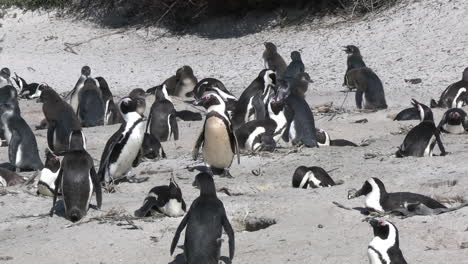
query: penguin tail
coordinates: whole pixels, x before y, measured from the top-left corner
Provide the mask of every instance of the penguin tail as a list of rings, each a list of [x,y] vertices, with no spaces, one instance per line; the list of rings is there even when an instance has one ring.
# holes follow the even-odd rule
[[[342,180],[337,180],[336,182],[335,180],[335,185],[340,185],[344,184],[344,181]]]
[[[71,221],[74,222],[75,222],[79,221],[82,217],[81,211],[77,208],[72,208],[70,211],[70,212],[69,216]]]
[[[430,107],[432,108],[436,108],[440,106],[439,105],[434,99],[431,99],[430,103]]]

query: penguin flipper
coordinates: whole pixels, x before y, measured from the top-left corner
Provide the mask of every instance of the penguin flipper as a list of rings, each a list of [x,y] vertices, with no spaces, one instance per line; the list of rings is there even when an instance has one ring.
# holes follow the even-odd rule
[[[179,138],[179,134],[177,122],[176,115],[176,113],[174,113],[170,115],[169,120],[170,125],[174,140],[178,140]],[[169,136],[170,138],[170,135]]]
[[[91,178],[96,196],[96,198],[97,208],[100,209],[102,204],[102,191],[100,182],[94,166],[92,166],[90,170]],[[92,160],[91,158],[91,165],[93,165]]]
[[[49,122],[48,125],[47,136],[47,140],[49,149],[53,152],[54,150],[54,139],[53,141],[56,126],[55,122]]]
[[[98,174],[100,181],[103,182],[105,181],[105,175],[106,169],[109,163],[109,159],[112,153],[115,146],[118,142],[122,140],[123,136],[120,132],[120,130],[119,130],[111,136],[107,142],[101,157],[99,169],[97,174]],[[123,123],[121,127],[125,125]]]
[[[397,114],[393,121],[398,121],[415,120],[419,120],[420,118],[420,114],[418,109],[414,107],[412,107],[403,110]]]
[[[261,94],[260,92],[255,95],[252,101],[253,106],[255,114],[255,120],[264,120],[266,116],[266,109],[265,104],[264,104],[262,99],[261,98]]]
[[[443,126],[447,121],[447,112],[445,112],[439,123],[437,127],[438,130],[442,132],[447,132],[443,127]]]
[[[52,217],[54,213],[54,210],[58,194],[59,185],[61,185],[61,183],[63,175],[63,170],[61,167],[59,170],[59,173],[55,181],[55,186],[53,196],[53,202],[52,207],[50,211],[50,216]],[[63,190],[62,191],[63,193]]]
[[[189,211],[184,217],[178,227],[176,231],[173,239],[171,244],[170,253],[172,255],[177,244],[180,236],[180,234],[187,224],[190,216],[190,209]]]
[[[444,156],[448,153],[446,152],[440,137],[440,131],[436,128],[434,126],[434,133],[436,140],[438,146],[440,151],[441,151],[441,156]]]
[[[192,151],[192,156],[193,160],[197,160],[199,152],[199,150],[201,146],[204,141],[204,129],[203,129],[200,134],[198,138]]]
[[[231,261],[234,257],[235,249],[235,241],[234,232],[232,227],[228,219],[224,210],[223,209],[222,224],[222,225],[225,231],[228,236],[229,242],[229,257]]]
[[[17,167],[21,164],[16,164],[17,151],[18,151],[20,143],[21,143],[21,138],[17,133],[13,133],[9,143],[8,154],[10,163]]]

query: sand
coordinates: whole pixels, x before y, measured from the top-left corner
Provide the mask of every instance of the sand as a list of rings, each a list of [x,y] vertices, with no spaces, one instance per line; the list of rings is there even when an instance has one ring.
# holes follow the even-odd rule
[[[59,16],[54,12],[25,12],[11,8],[1,21],[0,66],[6,66],[30,82],[45,82],[60,92],[72,90],[83,64],[91,66],[93,76],[104,76],[118,99],[135,87],[148,88],[160,83],[182,65],[191,65],[198,78],[215,77],[223,81],[228,89],[238,96],[257,75],[262,68],[263,41],[273,41],[288,62],[291,50],[299,50],[314,83],[309,86],[306,99],[311,106],[328,102],[340,106],[345,96],[340,90],[346,65],[346,56],[340,46],[351,44],[359,46],[366,62],[383,80],[389,109],[375,113],[357,112],[352,93],[343,104],[345,112],[329,121],[329,116],[315,115],[316,125],[328,131],[332,138],[344,138],[357,143],[370,139],[371,145],[364,147],[333,147],[314,149],[303,149],[299,152],[287,154],[290,146],[283,142],[277,153],[253,156],[243,155],[240,163],[232,166],[233,179],[215,178],[217,188],[228,187],[234,195],[218,194],[225,206],[229,218],[236,230],[236,253],[233,263],[367,263],[367,245],[373,236],[371,227],[359,212],[341,209],[334,205],[333,200],[349,207],[364,206],[363,198],[347,200],[347,191],[352,188],[359,188],[368,177],[379,177],[390,191],[411,191],[435,197],[467,199],[468,169],[466,165],[468,140],[466,135],[443,135],[443,141],[450,154],[444,157],[396,159],[392,155],[405,137],[398,131],[418,122],[395,122],[387,117],[409,106],[411,97],[427,104],[431,98],[437,98],[448,85],[460,79],[468,58],[468,2],[462,0],[444,1],[440,0],[412,1],[406,0],[393,8],[358,19],[344,21],[328,17],[297,27],[266,29],[262,32],[237,38],[207,39],[194,36],[173,36],[158,28],[117,30],[100,28],[94,24]],[[169,253],[170,242],[181,218],[153,218],[149,220],[134,220],[135,229],[125,221],[92,221],[92,217],[98,217],[116,211],[129,216],[140,207],[147,192],[154,186],[168,184],[171,170],[182,189],[184,198],[188,205],[198,196],[198,190],[191,186],[196,172],[189,172],[185,167],[202,164],[191,160],[190,152],[203,122],[179,122],[181,140],[162,144],[169,156],[166,160],[142,163],[134,172],[141,175],[149,171],[160,171],[143,184],[120,184],[117,193],[104,194],[102,210],[90,209],[82,224],[74,225],[63,217],[23,217],[47,213],[52,203],[51,198],[32,195],[14,187],[7,189],[19,193],[0,196],[0,261],[11,263],[183,263],[180,248],[171,257]],[[468,242],[468,207],[457,211],[436,216],[419,216],[402,220],[396,217],[389,218],[399,229],[401,250],[409,263],[468,263],[468,249],[461,249],[462,242]],[[300,165],[324,167],[335,180],[342,180],[344,184],[327,189],[301,190],[291,188],[291,178],[294,170]],[[89,150],[97,165],[106,141],[119,126],[85,128]],[[23,116],[32,128],[43,118],[40,103],[21,100],[20,105]],[[277,224],[255,232],[243,231],[244,222],[256,217],[273,218]],[[46,145],[45,130],[35,132],[42,153]],[[456,186],[431,187],[430,183],[443,182],[456,179]],[[77,54],[65,51],[65,43],[85,42],[73,49]],[[422,78],[422,84],[413,85],[403,81],[412,78]],[[7,161],[7,148],[0,148],[0,161]],[[433,111],[437,123],[444,110],[438,109]],[[176,109],[193,109],[179,101]],[[227,255],[227,235],[221,253]],[[358,124],[353,122],[365,118],[368,123]],[[256,177],[251,171],[259,169],[261,173]]]

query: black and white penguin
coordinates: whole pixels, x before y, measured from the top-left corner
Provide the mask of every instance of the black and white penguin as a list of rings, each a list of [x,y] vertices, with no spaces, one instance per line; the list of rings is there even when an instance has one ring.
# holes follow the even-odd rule
[[[369,178],[363,185],[360,190],[351,189],[348,193],[348,199],[352,199],[361,196],[365,195],[365,206],[368,210],[380,213],[389,213],[397,211],[401,209],[417,203],[423,204],[429,208],[433,209],[440,208],[447,208],[437,201],[424,195],[407,192],[387,193],[385,186],[378,178]]]
[[[46,149],[46,159],[44,168],[41,171],[39,180],[37,186],[37,194],[54,197],[55,183],[57,179],[61,165],[60,160],[55,154],[48,149]],[[61,195],[61,191],[57,195]]]
[[[296,78],[300,73],[304,73],[305,71],[305,67],[303,61],[302,63],[301,54],[297,51],[292,51],[290,57],[291,57],[291,61],[289,65],[287,66],[286,70],[282,76],[280,77],[284,79],[287,78]]]
[[[76,84],[74,88],[70,93],[68,96],[68,102],[71,106],[73,109],[76,114],[78,112],[77,111],[79,103],[79,94],[84,85],[86,80],[91,77],[91,70],[89,66],[83,66],[81,70],[81,75]]]
[[[202,98],[205,93],[214,92],[218,94],[222,98],[226,105],[227,110],[230,115],[235,110],[237,99],[225,86],[220,80],[213,78],[205,78],[198,82],[193,91],[195,100]]]
[[[264,42],[265,50],[262,56],[264,63],[264,68],[267,69],[271,70],[275,72],[277,76],[282,76],[285,71],[286,71],[287,65],[286,63],[279,53],[278,53],[276,45],[270,42]]]
[[[146,95],[145,91],[141,88],[135,88],[129,93],[128,97],[132,99],[133,100],[137,101],[137,112],[144,117],[145,116],[146,106]]]
[[[133,176],[129,178],[132,164],[137,157],[143,143],[145,131],[145,126],[142,114],[138,112],[138,102],[129,97],[125,97],[119,102],[119,107],[125,121],[115,133],[108,140],[102,154],[98,174],[101,182],[111,182],[116,183],[126,178],[131,182],[140,182],[147,179],[137,179]]]
[[[349,45],[347,46],[343,46],[344,50],[348,56],[347,59],[347,69],[344,77],[344,81],[343,86],[347,85],[346,78],[347,73],[351,70],[354,69],[360,68],[367,67],[363,60],[363,58],[360,52],[359,48],[353,45]],[[353,88],[349,87],[347,87],[351,90]]]
[[[222,174],[227,177],[232,177],[229,170],[235,155],[237,154],[238,162],[240,164],[239,148],[237,140],[229,117],[227,113],[225,104],[221,97],[215,93],[208,93],[203,96],[198,103],[200,105],[207,109],[207,113],[203,128],[195,144],[192,154],[193,160],[197,160],[200,147],[203,145],[202,149],[204,162],[209,166],[214,174]]]
[[[347,86],[351,89],[356,88],[357,90],[355,96],[356,105],[358,109],[362,109],[362,103],[363,95],[365,99],[364,104],[364,109],[376,110],[381,109],[386,109],[387,107],[383,85],[380,79],[371,69],[366,67],[354,69],[348,71],[346,75],[346,82]]]
[[[316,136],[317,142],[319,146],[347,146],[358,147],[358,145],[350,141],[343,139],[338,139],[332,140],[329,135],[325,130],[321,129],[316,129]]]
[[[234,129],[238,128],[248,121],[264,119],[266,114],[266,105],[275,92],[276,82],[276,75],[274,71],[264,69],[259,74],[257,78],[243,91],[236,104],[235,110],[232,115],[232,120]]]
[[[82,127],[90,127],[99,126],[104,124],[105,110],[104,102],[102,96],[101,90],[97,87],[95,79],[89,78],[85,80],[83,87],[80,90],[78,96],[78,103],[77,114],[81,122]]]
[[[102,77],[96,77],[96,80],[99,84],[99,89],[101,90],[102,98],[104,102],[105,107],[104,108],[104,114],[105,112],[104,119],[104,125],[111,125],[121,123],[123,122],[123,117],[114,101],[112,92],[111,92],[108,84],[104,78]]]
[[[330,187],[336,185],[334,181],[329,175],[323,168],[314,166],[310,167],[303,166],[299,166],[295,171],[293,175],[292,182],[292,186],[295,188],[301,188],[305,189],[310,188],[315,188]]]
[[[25,80],[25,79],[19,76],[15,73],[15,77],[12,77],[14,81],[18,87],[20,91],[19,96],[20,98],[33,99],[37,98],[39,97],[42,90],[43,89],[39,89],[44,86],[44,84],[34,83],[30,83],[28,84]]]
[[[0,88],[4,87],[5,86],[9,85],[13,86],[13,83],[11,79],[11,73],[10,69],[5,67],[0,70]]]
[[[133,163],[133,168],[137,167],[140,163],[145,161],[158,159],[160,158],[164,159],[166,158],[166,154],[159,140],[152,135],[153,134],[145,133],[143,142],[141,148],[137,157]]]
[[[276,101],[276,96],[274,96],[267,105],[267,119],[273,120],[275,123],[275,130],[273,136],[273,140],[277,143],[278,143],[285,131],[287,127],[288,123],[285,114],[285,102],[284,100],[280,101]]]
[[[181,233],[186,226],[184,249],[185,258],[188,264],[202,263],[205,264],[217,264],[220,258],[221,240],[223,228],[229,239],[229,257],[231,261],[234,257],[235,249],[235,241],[234,232],[228,219],[226,213],[223,203],[217,198],[215,186],[212,176],[207,173],[200,173],[195,177],[195,182],[200,189],[200,196],[194,200],[189,210],[179,225],[175,233],[171,244],[170,253],[173,254],[178,242]]]
[[[0,168],[0,187],[8,187],[26,183],[26,179],[21,176],[20,176],[14,172],[4,168]]]
[[[38,100],[38,102],[44,103],[42,109],[47,122],[48,129],[47,134],[48,148],[56,154],[62,153],[68,149],[69,145],[69,136],[72,131],[81,129],[81,125],[72,107],[67,102],[63,101],[56,91],[49,87],[44,87]]]
[[[305,97],[305,93],[306,93],[308,89],[308,85],[313,82],[310,77],[308,73],[304,72],[300,73],[299,73],[294,77],[283,78],[282,82],[283,81],[289,82],[288,83],[291,90],[291,93],[300,96]]]
[[[67,151],[63,158],[55,186],[53,204],[49,216],[53,216],[58,193],[59,185],[62,192],[62,197],[64,204],[66,218],[74,222],[78,221],[84,217],[87,213],[92,196],[94,191],[96,195],[97,208],[100,209],[102,202],[102,194],[100,181],[94,167],[93,160],[86,150],[86,144],[84,135],[81,130],[73,130],[70,135],[70,140],[69,151]]]
[[[386,220],[371,219],[369,222],[373,229],[374,237],[371,241],[368,246],[368,256],[370,264],[408,264],[404,258],[401,250],[399,247],[399,235],[398,230],[394,224]]]
[[[460,108],[468,103],[468,66],[463,72],[461,80],[452,84],[445,89],[441,95],[439,100],[437,103],[433,98],[430,104],[431,108],[439,107],[448,108]]]
[[[151,108],[147,124],[146,131],[149,127],[149,133],[156,137],[160,142],[164,142],[168,141],[172,136],[174,140],[179,140],[179,134],[177,121],[176,117],[176,111],[170,97],[169,96],[166,89],[166,85],[161,86],[163,87],[158,87],[155,91],[155,100]]]
[[[9,104],[13,106],[14,106],[15,112],[19,114],[20,110],[17,98],[17,91],[14,87],[10,85],[7,85],[3,87],[0,87],[0,104]],[[8,144],[3,126],[4,126],[3,122],[0,118],[0,146],[7,146]]]
[[[256,120],[250,121],[244,124],[239,128],[235,132],[239,147],[241,149],[254,152],[261,151],[266,151],[273,152],[276,147],[276,143],[274,139],[274,135],[277,124],[273,120],[269,119],[263,120]]]
[[[173,177],[171,177],[169,185],[158,186],[151,189],[144,201],[142,207],[135,211],[134,213],[136,217],[142,217],[151,216],[152,210],[170,217],[179,217],[184,215],[186,211],[186,205],[184,200],[182,196],[182,192],[180,188]]]
[[[468,120],[467,113],[463,110],[459,108],[454,108],[447,110],[444,114],[438,126],[438,129],[442,132],[454,134],[463,134],[467,132],[468,130]]]
[[[413,99],[412,104],[419,110],[421,122],[416,126],[409,131],[404,140],[402,144],[398,149],[396,153],[396,157],[414,156],[419,157],[429,156],[433,156],[433,150],[436,142],[441,152],[441,156],[446,155],[445,149],[441,140],[440,136],[440,132],[437,128],[434,123],[433,115],[431,109],[425,105],[420,103]]]
[[[31,129],[26,122],[21,116],[19,112],[15,111],[15,106],[8,104],[0,104],[1,121],[2,121],[4,132],[9,148],[8,150],[9,162],[21,171],[40,170],[43,168],[43,164],[40,158],[35,136]]]

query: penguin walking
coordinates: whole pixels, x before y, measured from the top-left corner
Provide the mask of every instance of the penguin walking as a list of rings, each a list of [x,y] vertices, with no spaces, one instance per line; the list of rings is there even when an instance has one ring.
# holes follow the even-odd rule
[[[271,70],[275,72],[277,76],[282,76],[284,72],[285,72],[287,68],[287,64],[286,63],[279,53],[278,53],[276,45],[270,42],[264,42],[265,50],[262,55],[264,62],[264,68],[267,69]]]
[[[85,83],[85,81],[89,78],[91,78],[91,70],[89,66],[83,66],[81,70],[81,75],[76,84],[74,88],[70,93],[68,96],[68,101],[76,114],[78,112],[77,111],[79,103],[79,97],[80,91],[83,87]]]
[[[360,52],[359,48],[353,45],[348,45],[343,47],[345,52],[348,56],[347,57],[347,69],[345,73],[344,79],[343,86],[347,85],[346,77],[349,71],[355,69],[360,68],[367,67],[363,60],[363,58]],[[353,87],[347,87],[352,91]]]
[[[200,147],[203,145],[202,149],[204,162],[209,166],[214,174],[222,174],[227,177],[232,177],[229,170],[235,155],[237,154],[238,163],[240,163],[239,148],[235,134],[233,130],[230,118],[228,117],[225,104],[221,97],[215,93],[208,93],[202,97],[198,104],[201,105],[207,109],[207,116],[206,116],[203,128],[195,144],[192,154],[193,159],[197,160]]]
[[[369,178],[359,190],[352,189],[348,193],[348,199],[352,199],[361,196],[365,196],[365,208],[373,212],[382,213],[391,213],[398,212],[403,209],[408,209],[409,206],[417,204],[422,204],[431,209],[446,208],[446,207],[437,201],[424,195],[407,192],[388,193],[382,181],[377,178]]]
[[[287,66],[286,70],[282,76],[280,77],[284,79],[287,78],[295,78],[300,74],[305,72],[305,67],[303,62],[302,61],[301,54],[297,51],[293,51],[290,56],[291,58],[291,63]]]
[[[374,237],[371,241],[368,246],[368,256],[370,264],[407,264],[405,259],[399,246],[399,235],[398,230],[394,224],[386,220],[371,219],[369,222],[373,229]]]
[[[445,89],[441,95],[439,100],[437,102],[433,99],[431,99],[430,107],[433,108],[439,107],[446,108],[460,108],[468,103],[468,66],[463,72],[461,80],[452,84]]]
[[[86,150],[86,143],[84,133],[80,130],[75,130],[71,132],[69,149],[64,156],[59,173],[56,181],[54,193],[53,204],[50,212],[50,216],[54,215],[59,186],[62,192],[66,217],[73,222],[76,222],[83,218],[87,213],[92,196],[94,191],[96,196],[97,208],[100,209],[102,202],[102,194],[100,182],[95,170],[92,158]]]
[[[142,207],[135,211],[135,217],[145,217],[151,215],[152,211],[156,211],[167,216],[172,217],[179,217],[184,215],[186,211],[186,205],[184,200],[182,196],[182,192],[180,188],[173,177],[171,177],[169,185],[158,186],[151,189],[144,201]]]
[[[124,97],[119,104],[119,107],[125,121],[115,133],[108,140],[102,154],[98,174],[101,182],[113,183],[115,184],[122,180],[126,179],[130,182],[141,182],[146,180],[149,178],[136,178],[130,175],[132,164],[137,157],[142,145],[144,139],[145,129],[144,122],[142,114],[138,112],[138,101],[135,100],[129,97]]]
[[[69,144],[69,136],[73,130],[81,130],[81,125],[73,109],[69,104],[62,100],[56,91],[49,87],[43,89],[38,101],[39,102],[43,103],[42,109],[47,122],[47,140],[49,149],[55,153],[58,154],[68,150]]]
[[[420,114],[421,122],[416,126],[409,131],[404,140],[402,144],[398,149],[396,153],[396,157],[414,156],[419,157],[429,157],[433,156],[433,150],[436,142],[441,152],[441,157],[447,154],[444,147],[440,137],[440,132],[435,125],[432,112],[429,107],[413,99],[412,103],[416,109],[417,108]]]
[[[448,110],[444,113],[444,114],[437,128],[442,132],[454,134],[463,134],[467,132],[468,130],[468,120],[467,113],[463,110],[459,108],[453,108]]]
[[[147,124],[146,130],[147,132],[149,127],[149,133],[161,142],[167,142],[172,136],[175,141],[179,139],[179,134],[177,121],[176,117],[176,111],[170,97],[167,92],[165,84],[163,86],[155,90],[155,100],[151,108]]]
[[[303,166],[299,166],[294,172],[292,180],[292,184],[293,188],[304,188],[302,189],[315,188],[330,187],[336,185],[335,181],[329,175],[323,168],[315,166],[309,167]]]
[[[316,129],[316,134],[317,142],[319,146],[347,146],[358,147],[358,145],[350,141],[343,139],[336,139],[332,140],[329,135],[325,130],[321,129]]]
[[[46,149],[46,159],[44,168],[41,171],[39,180],[37,186],[37,193],[45,196],[49,196],[53,197],[55,190],[55,183],[57,179],[61,165],[60,160],[55,154],[48,149]],[[58,194],[61,195],[61,189]]]
[[[382,109],[386,109],[387,107],[383,85],[379,77],[370,68],[365,67],[349,70],[346,75],[346,84],[350,89],[355,88],[357,89],[355,96],[356,105],[358,109],[363,109],[362,103],[363,95],[365,99],[364,104],[364,109],[377,110]]]
[[[9,147],[8,152],[9,162],[21,171],[40,170],[43,168],[43,164],[40,158],[35,136],[31,129],[26,122],[21,116],[19,112],[15,110],[15,106],[8,104],[1,104],[0,107],[1,119],[7,142]]]
[[[113,99],[113,95],[106,80],[102,77],[96,77],[96,81],[97,81],[99,85],[99,89],[101,90],[102,97],[104,104],[104,125],[111,125],[121,123],[123,122],[123,118],[115,103]]]
[[[229,257],[231,261],[234,257],[235,247],[235,241],[234,232],[228,219],[226,213],[223,203],[217,198],[215,186],[212,176],[207,173],[201,173],[196,176],[195,182],[200,189],[200,194],[198,198],[194,200],[189,210],[178,226],[171,244],[170,253],[173,254],[181,233],[186,226],[184,248],[185,258],[188,264],[196,264],[200,263],[209,264],[218,264],[220,257],[222,231],[224,230],[228,236],[229,240]]]
[[[97,86],[94,79],[89,78],[85,80],[83,87],[79,90],[79,96],[77,114],[81,122],[82,127],[90,127],[99,126],[104,124],[105,113],[104,104],[101,91]]]

